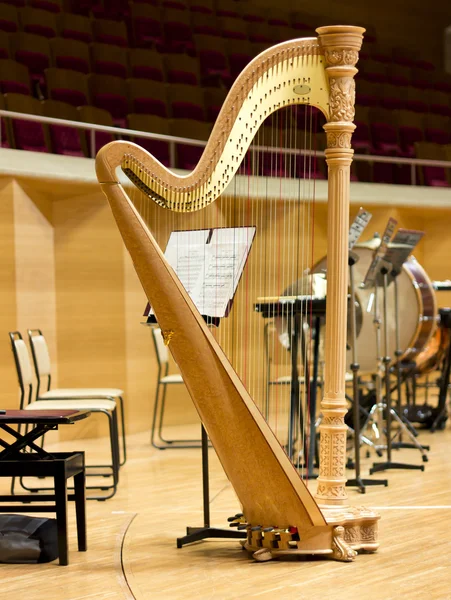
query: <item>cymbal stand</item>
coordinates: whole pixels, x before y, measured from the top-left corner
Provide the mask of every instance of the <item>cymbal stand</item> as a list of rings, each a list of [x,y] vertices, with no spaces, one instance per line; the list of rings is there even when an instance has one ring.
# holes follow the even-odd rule
[[[350,254],[348,259],[350,283],[350,318],[352,342],[352,362],[350,366],[353,376],[353,416],[354,444],[355,456],[354,461],[355,477],[346,481],[346,486],[351,487],[357,487],[360,493],[365,493],[366,486],[379,485],[388,486],[388,480],[382,480],[362,479],[360,472],[360,447],[361,443],[360,426],[360,410],[359,371],[360,367],[357,356],[356,309],[355,284],[354,277],[354,266],[357,260]]]
[[[422,446],[417,442],[415,438],[398,415],[391,405],[390,365],[391,360],[388,349],[388,311],[387,294],[389,270],[384,264],[380,270],[382,276],[383,288],[383,307],[384,329],[384,356],[382,360],[384,366],[385,382],[385,401],[383,404],[386,416],[386,443],[387,461],[379,463],[374,463],[370,470],[370,474],[381,471],[391,469],[400,469],[419,470],[424,471],[424,465],[417,465],[395,462],[392,461],[392,435],[391,431],[392,425],[392,418],[397,422],[399,429],[409,437],[414,445],[421,452],[424,463],[428,459]]]

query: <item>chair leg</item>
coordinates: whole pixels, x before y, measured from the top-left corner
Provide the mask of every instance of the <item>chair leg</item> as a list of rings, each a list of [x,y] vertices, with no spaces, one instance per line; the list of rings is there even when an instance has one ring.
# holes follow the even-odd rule
[[[68,557],[68,532],[67,497],[67,482],[65,468],[65,464],[60,464],[56,469],[54,479],[55,499],[56,521],[57,519],[58,541],[59,564],[64,566],[69,564]]]
[[[87,551],[86,511],[86,476],[84,467],[82,471],[74,476],[74,493],[75,499],[76,519],[77,531],[78,551]]]
[[[118,420],[118,413],[116,408],[112,413],[112,430],[114,446],[114,459],[112,464],[113,466],[113,472],[115,475],[115,479],[116,485],[119,481],[120,459],[119,431]]]
[[[125,464],[127,459],[126,446],[125,418],[124,405],[124,404],[122,396],[119,396],[120,407],[121,417],[122,441],[122,452],[123,456],[122,458],[122,462],[120,462],[120,466],[126,465]]]
[[[151,445],[158,449],[165,449],[158,445],[155,441],[155,436],[157,416],[158,409],[159,399],[160,382],[158,380],[157,384],[155,398],[153,415],[151,429]]]

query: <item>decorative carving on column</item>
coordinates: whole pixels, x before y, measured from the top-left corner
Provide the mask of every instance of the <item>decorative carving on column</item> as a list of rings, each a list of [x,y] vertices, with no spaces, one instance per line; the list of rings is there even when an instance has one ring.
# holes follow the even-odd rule
[[[323,506],[343,506],[347,502],[345,469],[346,453],[346,426],[343,419],[347,411],[345,392],[346,354],[347,289],[350,167],[352,161],[351,138],[355,127],[352,122],[354,117],[355,87],[354,76],[358,71],[355,67],[362,41],[363,28],[338,27],[322,27],[317,30],[326,61],[326,71],[329,77],[330,94],[328,122],[324,126],[327,136],[326,158],[329,172],[328,240],[331,248],[339,248],[338,252],[328,252],[328,290],[327,299],[325,377],[324,395],[321,405],[324,418],[320,430],[320,470],[316,499]],[[334,347],[335,360],[331,354]]]

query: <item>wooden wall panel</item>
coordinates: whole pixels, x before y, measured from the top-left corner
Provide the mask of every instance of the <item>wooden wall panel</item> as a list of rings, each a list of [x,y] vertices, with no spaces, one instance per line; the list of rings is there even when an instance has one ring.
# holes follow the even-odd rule
[[[60,387],[126,387],[126,357],[123,251],[123,244],[104,196],[98,190],[93,193],[59,200],[54,203],[56,290],[57,306],[57,330],[59,382]],[[99,434],[101,418],[85,420],[85,434],[90,436]]]
[[[19,399],[17,378],[8,335],[8,331],[16,330],[16,316],[17,312],[16,303],[15,261],[14,224],[14,183],[10,178],[0,180],[0,307],[0,377],[1,381],[0,398],[0,408],[17,408]]]
[[[15,267],[16,290],[17,304],[16,327],[27,339],[27,329],[36,328],[42,329],[47,341],[51,355],[56,357],[57,353],[56,336],[56,306],[55,283],[54,240],[53,226],[51,222],[52,202],[34,190],[27,193],[19,183],[15,182],[14,187]],[[53,386],[57,386],[57,364],[55,360],[52,370]]]

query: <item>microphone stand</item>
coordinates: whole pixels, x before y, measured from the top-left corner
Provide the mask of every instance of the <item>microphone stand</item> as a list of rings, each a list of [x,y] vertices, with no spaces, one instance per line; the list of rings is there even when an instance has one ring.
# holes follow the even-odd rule
[[[419,470],[424,471],[424,465],[417,465],[395,462],[392,461],[392,437],[391,433],[392,421],[392,417],[397,421],[400,431],[405,432],[422,454],[424,462],[425,458],[424,449],[415,439],[402,420],[393,409],[391,405],[390,366],[391,359],[388,348],[388,305],[387,301],[388,297],[388,275],[390,271],[387,266],[387,262],[383,261],[380,270],[380,275],[382,275],[383,301],[384,335],[384,356],[382,361],[384,366],[385,382],[385,402],[382,404],[386,414],[386,442],[387,461],[379,463],[374,463],[370,470],[370,474],[381,471],[391,469],[402,469]],[[379,282],[376,279],[376,290]]]
[[[354,277],[354,266],[359,258],[350,253],[348,259],[350,283],[350,317],[352,344],[352,362],[350,366],[353,376],[353,395],[354,447],[355,457],[354,461],[355,477],[346,481],[346,486],[351,487],[357,487],[360,493],[366,493],[366,486],[377,485],[388,485],[388,480],[382,480],[362,479],[360,471],[360,446],[361,442],[360,427],[360,401],[359,378],[358,374],[360,367],[357,356],[357,337],[356,306],[355,286]]]

